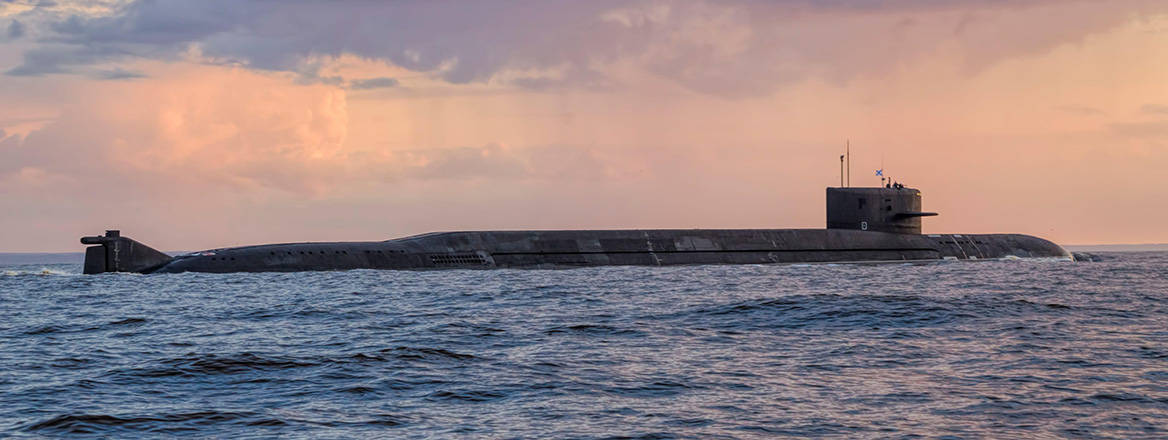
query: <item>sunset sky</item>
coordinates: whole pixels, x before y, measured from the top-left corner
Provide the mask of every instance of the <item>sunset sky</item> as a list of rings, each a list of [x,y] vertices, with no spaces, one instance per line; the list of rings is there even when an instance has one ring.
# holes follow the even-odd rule
[[[824,187],[839,185],[839,156],[850,138],[853,186],[879,184],[875,169],[922,191],[925,208],[941,215],[924,220],[925,232],[1034,234],[1064,244],[1168,242],[1168,1],[1005,1],[861,0],[389,2],[71,1],[0,0],[0,251],[81,251],[78,237],[113,229],[162,250],[188,250],[268,242],[384,239],[429,231],[479,229],[824,227]]]

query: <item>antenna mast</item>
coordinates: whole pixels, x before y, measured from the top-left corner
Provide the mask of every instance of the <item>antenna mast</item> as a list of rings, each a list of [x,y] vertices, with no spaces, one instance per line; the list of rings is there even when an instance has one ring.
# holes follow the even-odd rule
[[[847,160],[847,187],[850,187],[850,139],[848,139],[847,142],[846,150]]]

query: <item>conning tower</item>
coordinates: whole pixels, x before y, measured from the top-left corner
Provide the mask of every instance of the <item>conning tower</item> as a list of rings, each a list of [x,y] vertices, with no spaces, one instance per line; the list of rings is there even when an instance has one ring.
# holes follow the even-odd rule
[[[909,234],[922,234],[921,217],[938,215],[937,213],[921,211],[922,207],[921,196],[919,190],[898,185],[885,187],[856,187],[826,188],[827,229],[847,229]]]

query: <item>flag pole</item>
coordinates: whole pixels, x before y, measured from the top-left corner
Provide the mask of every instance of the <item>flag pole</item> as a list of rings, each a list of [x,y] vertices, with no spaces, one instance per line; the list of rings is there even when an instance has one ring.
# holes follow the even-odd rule
[[[850,187],[850,139],[849,140],[848,138],[846,146],[847,163],[847,187]]]

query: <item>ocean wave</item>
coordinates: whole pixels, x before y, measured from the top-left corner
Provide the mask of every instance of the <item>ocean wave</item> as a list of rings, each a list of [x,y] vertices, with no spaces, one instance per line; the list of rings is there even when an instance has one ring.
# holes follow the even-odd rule
[[[712,328],[736,328],[747,329],[760,327],[793,329],[802,328],[844,327],[867,328],[873,327],[888,328],[918,327],[950,324],[955,320],[966,319],[977,316],[951,301],[917,296],[891,295],[801,295],[778,298],[755,299],[713,306],[705,306],[677,314],[671,314],[669,318],[692,322],[699,322]]]
[[[24,429],[28,431],[75,434],[100,434],[112,431],[144,431],[162,434],[195,431],[201,426],[228,422],[255,417],[254,413],[248,413],[213,411],[194,412],[140,416],[128,415],[90,414],[64,414],[31,424]]]
[[[0,272],[0,275],[13,277],[22,276],[77,276],[82,274],[78,272],[71,272],[56,268],[42,267],[38,269],[6,269]]]
[[[320,365],[318,363],[280,356],[261,355],[247,352],[232,355],[204,354],[189,353],[185,356],[162,359],[150,362],[148,366],[133,369],[125,373],[130,375],[142,377],[164,377],[181,376],[192,377],[214,375],[229,375],[260,371],[269,371],[309,367]]]

